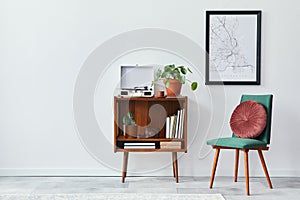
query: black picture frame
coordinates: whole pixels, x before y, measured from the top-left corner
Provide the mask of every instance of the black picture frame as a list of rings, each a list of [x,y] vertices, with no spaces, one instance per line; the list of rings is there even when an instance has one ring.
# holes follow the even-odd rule
[[[260,85],[261,79],[261,20],[262,10],[229,10],[231,11],[222,10],[218,11],[206,11],[206,61],[205,84],[208,85]]]

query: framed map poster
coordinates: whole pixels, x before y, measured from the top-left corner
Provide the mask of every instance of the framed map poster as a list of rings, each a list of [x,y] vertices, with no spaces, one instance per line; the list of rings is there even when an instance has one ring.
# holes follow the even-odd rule
[[[248,11],[206,11],[206,85],[260,85],[260,70],[261,48],[261,11],[252,10]]]

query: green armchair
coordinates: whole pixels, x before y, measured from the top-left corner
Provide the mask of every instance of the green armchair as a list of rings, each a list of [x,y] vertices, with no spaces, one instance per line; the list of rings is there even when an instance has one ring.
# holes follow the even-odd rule
[[[267,121],[266,126],[262,133],[258,137],[253,139],[243,138],[238,138],[233,132],[232,137],[224,138],[220,138],[207,141],[207,144],[212,146],[213,149],[216,149],[212,171],[210,182],[210,188],[214,187],[213,186],[214,178],[220,151],[222,149],[233,149],[236,151],[235,162],[234,177],[234,181],[237,182],[239,158],[239,152],[242,151],[244,152],[244,162],[246,185],[246,194],[250,196],[249,185],[249,175],[248,158],[248,154],[249,150],[257,150],[261,161],[264,172],[268,182],[269,187],[272,189],[272,184],[268,172],[267,168],[262,152],[263,150],[267,150],[269,149],[268,145],[270,144],[271,129],[272,107],[272,103],[273,95],[242,95],[241,102],[246,102],[244,101],[252,100],[256,101],[264,106],[266,110],[267,116]]]

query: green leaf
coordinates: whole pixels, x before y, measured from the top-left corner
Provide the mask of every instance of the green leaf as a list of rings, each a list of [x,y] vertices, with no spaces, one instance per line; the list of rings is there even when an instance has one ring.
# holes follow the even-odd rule
[[[197,82],[193,82],[191,85],[191,88],[194,92],[197,88],[198,84]]]
[[[170,86],[170,80],[168,78],[165,83],[166,88],[169,88]]]
[[[168,67],[167,67],[163,70],[166,71],[171,72],[172,70],[172,68]]]
[[[133,117],[133,113],[132,112],[128,112],[128,116],[131,120]]]
[[[191,68],[187,68],[190,73],[194,73],[189,69]]]
[[[177,68],[180,68],[182,74],[186,75],[187,71],[184,67],[185,66],[181,66]]]
[[[164,73],[166,71],[170,71],[172,69],[168,66],[170,65],[168,65],[164,67]]]
[[[181,83],[183,84],[183,81],[181,76],[177,77],[177,78],[180,82]]]
[[[173,73],[177,75],[177,74],[180,75],[180,72],[178,68],[175,68],[173,71]]]
[[[129,125],[130,124],[130,120],[126,114],[123,118],[123,124],[125,125]]]
[[[186,77],[184,76],[182,76],[182,82],[180,83],[185,84],[186,80]]]
[[[186,78],[185,76],[181,76],[177,78],[179,79],[178,80],[183,84],[185,84]]]
[[[128,112],[125,116],[124,114],[123,120],[123,124],[126,125],[135,125],[135,123],[136,123],[132,112]]]
[[[162,73],[161,77],[164,78],[169,78],[170,76],[171,71],[170,73],[170,71],[166,71]]]
[[[170,71],[174,69],[175,67],[175,65],[173,64],[171,65],[166,65],[164,68],[165,71]]]
[[[135,125],[136,123],[135,119],[132,119],[131,124],[131,125]]]

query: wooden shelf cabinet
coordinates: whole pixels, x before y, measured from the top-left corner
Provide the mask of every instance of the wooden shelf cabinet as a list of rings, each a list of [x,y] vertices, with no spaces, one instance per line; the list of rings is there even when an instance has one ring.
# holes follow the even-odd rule
[[[176,182],[178,182],[177,152],[183,152],[187,153],[187,97],[181,96],[180,97],[152,98],[135,97],[131,98],[118,97],[114,97],[114,152],[124,152],[123,163],[122,183],[125,181],[128,159],[128,152],[172,152],[173,166],[174,177],[176,178]],[[179,138],[166,138],[166,117],[170,116],[177,115],[178,110],[183,110],[184,113],[182,129],[182,136]],[[129,112],[132,112],[136,122],[137,130],[137,135],[132,137],[125,137],[123,125],[123,116]],[[123,148],[127,144],[150,144],[148,143],[155,144],[155,147],[151,148],[143,148],[143,146],[138,148]],[[155,135],[148,136],[144,133],[146,129],[155,130]],[[174,149],[172,145],[162,148],[160,144],[162,141],[164,144],[179,144]]]

